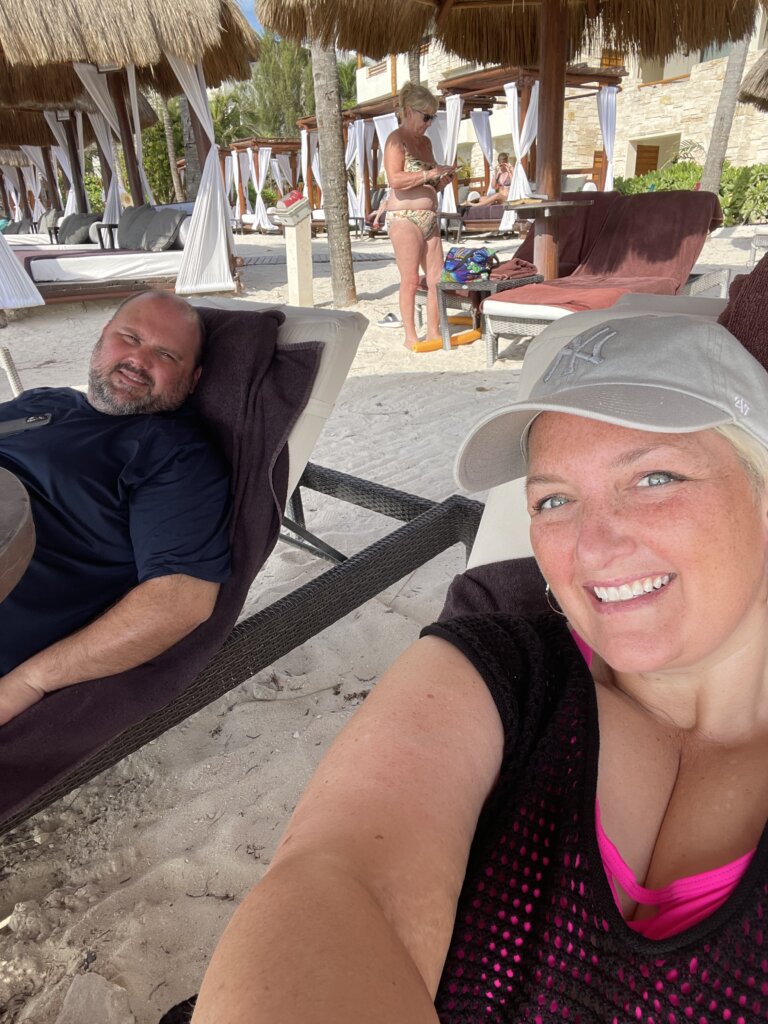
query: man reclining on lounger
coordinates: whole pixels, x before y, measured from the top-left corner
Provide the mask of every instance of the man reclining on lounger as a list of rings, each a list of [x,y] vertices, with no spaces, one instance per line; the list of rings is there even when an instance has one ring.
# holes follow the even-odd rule
[[[198,312],[184,301],[166,293],[146,292],[125,301],[106,325],[91,355],[87,396],[68,388],[34,389],[0,406],[0,465],[14,473],[29,491],[37,537],[35,553],[23,579],[0,606],[0,726],[50,692],[89,679],[116,674],[152,659],[188,634],[211,615],[220,584],[229,576],[229,483],[227,467],[202,423],[185,403],[200,377],[204,336]]]

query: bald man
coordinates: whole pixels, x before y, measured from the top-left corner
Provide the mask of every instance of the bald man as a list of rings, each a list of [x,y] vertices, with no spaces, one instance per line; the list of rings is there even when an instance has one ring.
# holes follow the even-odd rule
[[[124,302],[104,328],[91,356],[87,396],[69,388],[34,389],[0,406],[0,465],[14,473],[29,491],[37,537],[35,553],[25,576],[0,606],[0,726],[53,690],[121,672],[148,661],[187,635],[211,615],[220,585],[229,575],[229,481],[227,467],[203,424],[186,403],[202,371],[204,334],[198,311],[174,295],[147,291]]]

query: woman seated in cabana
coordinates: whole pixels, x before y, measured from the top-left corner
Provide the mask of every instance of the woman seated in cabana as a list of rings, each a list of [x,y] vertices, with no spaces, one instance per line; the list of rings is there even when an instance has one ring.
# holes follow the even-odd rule
[[[492,178],[491,184],[493,191],[481,197],[478,193],[470,193],[470,197],[477,194],[478,198],[468,198],[469,205],[478,206],[491,205],[507,202],[512,181],[513,169],[509,162],[509,155],[505,153],[499,153],[497,166]]]
[[[202,989],[195,1022],[402,1024],[506,1022],[605,1024],[758,1021],[768,1015],[768,839],[768,373],[724,328],[685,317],[647,316],[606,322],[569,341],[534,384],[528,397],[486,419],[466,441],[459,459],[460,482],[477,490],[525,475],[533,549],[551,595],[553,612],[532,617],[476,616],[430,627],[381,680],[324,759],[293,816],[266,876],[245,901],[220,942]]]

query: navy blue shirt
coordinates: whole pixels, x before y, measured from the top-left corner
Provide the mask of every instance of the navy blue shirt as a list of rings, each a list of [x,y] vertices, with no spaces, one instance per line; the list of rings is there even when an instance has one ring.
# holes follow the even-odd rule
[[[200,420],[186,408],[168,414],[108,415],[95,410],[84,395],[71,389],[40,388],[29,391],[0,407],[0,423],[50,413],[50,423],[0,437],[0,465],[15,474],[29,491],[36,532],[36,549],[24,577],[0,606],[0,675],[95,618],[139,583],[163,575],[182,574],[219,583],[229,576],[229,476],[224,461]]]

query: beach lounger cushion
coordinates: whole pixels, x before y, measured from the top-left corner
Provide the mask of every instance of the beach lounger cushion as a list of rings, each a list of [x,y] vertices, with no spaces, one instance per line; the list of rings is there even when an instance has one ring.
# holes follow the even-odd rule
[[[232,576],[222,585],[212,616],[188,636],[149,663],[129,671],[57,691],[0,729],[0,819],[9,816],[131,726],[161,708],[189,686],[230,634],[254,578],[276,542],[287,494],[289,467],[287,436],[309,399],[323,347],[310,341],[300,345],[278,346],[278,333],[283,313],[240,310],[201,309],[209,341],[204,372],[196,392],[196,404],[207,417],[233,469],[233,509],[231,525]]]
[[[58,240],[59,244],[83,245],[91,242],[90,232],[92,225],[102,219],[102,215],[97,213],[89,214],[76,213],[65,216],[59,227]]]

